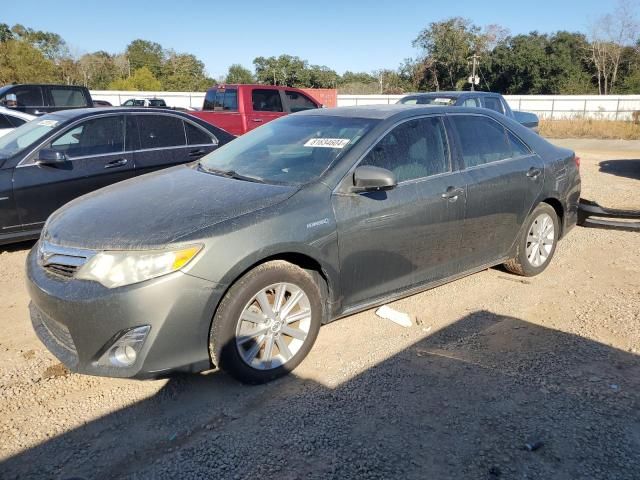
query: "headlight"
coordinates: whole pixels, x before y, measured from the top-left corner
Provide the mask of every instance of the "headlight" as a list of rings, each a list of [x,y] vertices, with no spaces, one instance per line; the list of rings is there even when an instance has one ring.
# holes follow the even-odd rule
[[[184,249],[163,251],[159,250],[141,251],[109,251],[101,252],[92,257],[87,263],[80,268],[76,274],[76,278],[96,281],[108,288],[113,288],[136,283],[171,273],[179,270],[186,266],[201,250],[201,246],[191,246]]]

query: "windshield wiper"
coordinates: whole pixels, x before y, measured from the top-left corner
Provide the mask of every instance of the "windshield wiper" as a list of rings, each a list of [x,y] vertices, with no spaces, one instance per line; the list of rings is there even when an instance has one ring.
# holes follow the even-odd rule
[[[254,182],[263,184],[267,182],[259,178],[240,174],[232,170],[223,170],[210,168],[206,167],[201,163],[197,164],[201,170],[205,172],[229,178],[245,181]]]

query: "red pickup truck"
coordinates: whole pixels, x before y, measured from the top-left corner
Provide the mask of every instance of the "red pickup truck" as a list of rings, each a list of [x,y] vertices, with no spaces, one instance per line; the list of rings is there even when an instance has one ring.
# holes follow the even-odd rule
[[[240,84],[242,85],[218,85],[208,90],[205,97],[202,111],[189,112],[205,121],[236,135],[241,135],[263,124],[287,114],[309,109],[322,108],[321,104],[300,89],[280,86]]]

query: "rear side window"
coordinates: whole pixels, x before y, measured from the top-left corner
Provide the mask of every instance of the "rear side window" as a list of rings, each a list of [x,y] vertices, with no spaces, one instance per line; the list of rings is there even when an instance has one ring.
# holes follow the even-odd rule
[[[518,138],[514,135],[511,131],[507,130],[507,134],[508,138],[511,148],[514,157],[525,156],[530,155],[531,153],[530,149]]]
[[[20,86],[13,89],[6,93],[9,94],[16,94],[18,107],[42,107],[44,104],[43,100],[41,87],[37,86]],[[6,94],[5,97],[6,100]]]
[[[504,114],[504,110],[501,102],[499,98],[495,97],[484,97],[483,101],[484,103],[484,107],[491,110],[495,111],[499,113]]]
[[[185,132],[182,119],[176,117],[163,115],[138,115],[138,126],[140,134],[141,149],[164,148],[186,145]]]
[[[206,93],[203,110],[228,111],[238,111],[237,89],[233,88],[228,88],[224,89],[211,89]]]
[[[512,148],[508,140],[504,127],[499,123],[487,117],[481,116],[475,116],[453,115],[451,119],[456,129],[464,161],[467,168],[507,159],[512,157]]]
[[[441,119],[437,117],[431,117],[407,121],[395,127],[392,131],[385,135],[363,160],[360,165],[371,165],[387,169],[395,173],[398,182],[420,178],[448,172],[450,168],[449,163],[449,152],[445,129]]]
[[[254,111],[282,112],[283,108],[279,90],[263,89],[256,89],[252,91],[252,102]]]
[[[305,110],[314,109],[318,108],[316,104],[313,101],[303,94],[299,92],[291,91],[286,90],[286,95],[289,106],[290,113],[293,113]]]
[[[203,131],[202,129],[197,127],[190,123],[185,121],[184,124],[187,137],[187,141],[188,145],[199,145],[212,144],[213,142],[212,136]]]
[[[166,104],[164,100],[162,99],[150,99],[149,102],[149,106],[156,107],[166,107]]]
[[[59,87],[51,87],[50,92],[54,107],[80,107],[87,106],[87,101],[81,90],[76,89]]]
[[[108,116],[85,121],[67,131],[51,143],[51,148],[65,152],[70,157],[88,156],[113,153],[122,152],[124,148],[124,116]]]

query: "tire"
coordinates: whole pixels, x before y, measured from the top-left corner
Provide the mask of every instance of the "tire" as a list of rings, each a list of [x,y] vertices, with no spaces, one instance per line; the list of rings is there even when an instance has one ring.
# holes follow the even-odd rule
[[[504,264],[507,270],[515,274],[528,277],[537,275],[544,271],[550,263],[556,250],[560,228],[558,216],[553,208],[545,203],[540,203],[528,217],[520,237],[517,242],[515,256]],[[553,232],[548,229],[553,226]]]
[[[258,266],[241,277],[227,292],[220,303],[212,323],[209,340],[209,348],[212,362],[220,368],[241,382],[253,384],[265,383],[287,374],[299,365],[311,349],[316,339],[323,318],[323,290],[316,280],[320,276],[290,263],[278,260],[268,262]]]

